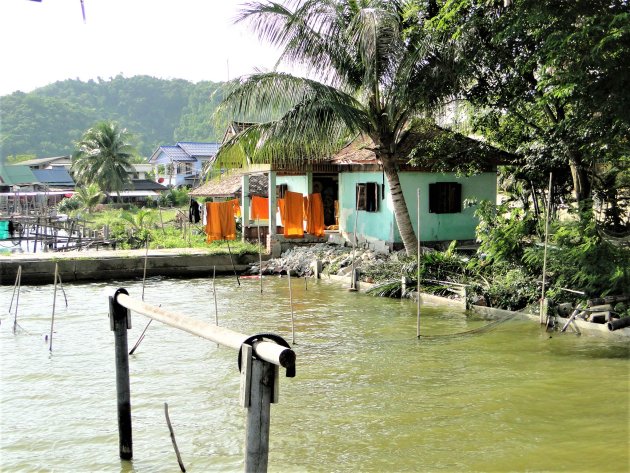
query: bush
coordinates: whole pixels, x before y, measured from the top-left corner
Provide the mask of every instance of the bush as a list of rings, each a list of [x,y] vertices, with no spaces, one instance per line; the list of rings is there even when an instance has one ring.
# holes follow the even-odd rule
[[[58,213],[68,214],[73,211],[77,210],[81,208],[81,204],[77,198],[73,195],[72,197],[63,199],[57,206]]]

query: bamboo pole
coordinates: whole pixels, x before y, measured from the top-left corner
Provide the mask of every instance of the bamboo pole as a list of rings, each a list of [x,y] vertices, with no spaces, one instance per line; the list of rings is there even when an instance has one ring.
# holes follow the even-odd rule
[[[217,299],[215,282],[216,276],[216,266],[213,266],[213,274],[212,285],[214,301],[215,313],[215,325],[217,326],[219,325],[218,316],[218,310]]]
[[[417,244],[418,248],[417,253],[417,338],[421,337],[420,336],[420,320],[421,314],[420,291],[420,275],[421,253],[420,223],[420,188],[417,188]]]
[[[549,229],[550,213],[552,197],[552,172],[549,173],[549,186],[546,210],[545,232],[544,249],[543,265],[542,284],[540,306],[539,308],[540,324],[546,323],[543,320],[546,306],[545,301],[546,279],[547,254]]]
[[[263,292],[262,271],[262,248],[260,234],[260,220],[258,216],[257,217],[257,237],[258,241],[259,257],[259,271],[260,289],[261,295]]]
[[[249,337],[226,328],[209,324],[176,312],[168,311],[148,304],[139,300],[131,298],[123,289],[118,289],[113,297],[116,304],[146,316],[152,319],[230,348],[240,350],[241,346]],[[289,348],[284,347],[272,342],[261,341],[255,344],[254,350],[257,357],[270,363],[288,368],[293,368],[295,363],[295,353]]]
[[[21,287],[21,281],[22,267],[21,264],[18,268],[18,272],[16,276],[16,280],[14,288],[13,294],[16,295],[16,286],[17,288],[17,293],[15,310],[14,319],[13,330],[13,334],[15,334],[17,329],[17,317],[18,313],[19,299]],[[11,310],[13,301],[13,297],[10,306],[9,313]]]
[[[291,319],[292,342],[294,345],[295,343],[295,332],[294,319],[293,300],[292,296],[291,275],[291,270],[287,270],[288,277],[289,297],[290,301]]]
[[[148,252],[148,236],[145,240],[145,250],[144,267],[143,272],[142,293],[142,300],[144,301],[145,292],[146,274],[147,270]]]
[[[355,219],[353,233],[353,246],[351,266],[351,284],[349,290],[352,291],[357,291],[356,285],[355,268],[355,258],[357,238],[358,213],[358,204],[361,192],[362,191],[358,190],[356,195],[355,210]]]
[[[57,285],[58,277],[58,263],[55,263],[54,284],[53,302],[52,309],[51,326],[50,330],[49,347],[49,352],[52,352],[53,333],[54,327],[54,323],[56,304]]]
[[[168,403],[165,402],[164,405],[165,416],[170,435],[174,450],[176,454],[177,460],[181,471],[185,473],[186,469],[182,461],[178,446],[176,441],[174,431],[170,419],[168,411]]]
[[[153,320],[154,319],[150,319],[137,341],[133,348],[129,351],[129,355],[133,355],[138,347],[145,337],[145,335],[147,331]]]
[[[239,277],[236,270],[229,242],[229,240],[226,240],[228,248],[230,258],[233,269],[237,282],[237,283],[240,287],[240,282]]]

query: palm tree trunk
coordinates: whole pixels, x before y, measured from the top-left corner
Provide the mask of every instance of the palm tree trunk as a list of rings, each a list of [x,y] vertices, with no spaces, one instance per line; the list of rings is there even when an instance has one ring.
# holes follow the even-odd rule
[[[392,159],[385,158],[381,160],[386,178],[389,186],[393,204],[393,208],[397,226],[403,242],[407,256],[413,256],[417,254],[418,249],[416,236],[412,224],[408,209],[400,183],[398,171]]]

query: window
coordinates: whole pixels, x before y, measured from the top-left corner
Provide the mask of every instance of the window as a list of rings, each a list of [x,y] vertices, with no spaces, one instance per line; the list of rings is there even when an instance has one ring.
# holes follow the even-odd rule
[[[282,184],[280,185],[276,185],[276,198],[284,198],[286,193],[288,190],[288,185],[286,184]]]
[[[356,186],[356,198],[357,210],[363,210],[369,212],[377,212],[379,208],[379,185],[374,182],[369,182],[367,183],[358,183]]]
[[[429,212],[434,213],[459,213],[462,209],[461,188],[461,184],[454,182],[441,182],[429,184]]]

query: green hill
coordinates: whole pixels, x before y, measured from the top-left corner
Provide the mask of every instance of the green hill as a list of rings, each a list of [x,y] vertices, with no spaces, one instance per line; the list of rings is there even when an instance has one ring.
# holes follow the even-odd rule
[[[158,145],[173,143],[177,141],[219,141],[222,137],[226,126],[213,123],[213,113],[220,99],[220,93],[213,95],[223,84],[210,82],[193,83],[180,79],[166,80],[145,76],[126,77],[118,76],[113,79],[83,82],[79,80],[67,80],[54,83],[27,93],[19,92],[0,97],[0,161],[10,156],[29,155],[37,157],[45,157],[70,154],[74,151],[74,144],[89,127],[102,120],[115,120],[134,135],[136,148],[141,156],[148,157]]]

